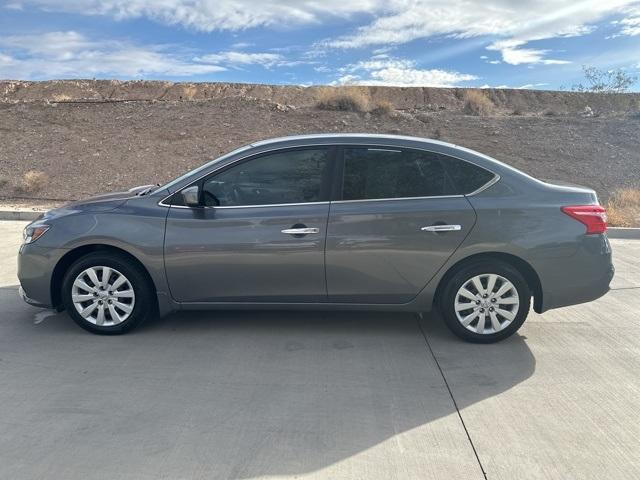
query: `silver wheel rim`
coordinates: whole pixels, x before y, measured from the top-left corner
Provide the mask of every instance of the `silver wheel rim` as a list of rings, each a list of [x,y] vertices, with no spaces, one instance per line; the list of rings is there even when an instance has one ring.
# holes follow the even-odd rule
[[[503,330],[514,321],[519,309],[519,298],[517,290],[513,284],[506,278],[496,274],[488,273],[474,276],[462,285],[455,296],[454,307],[457,319],[467,330],[479,334],[493,334]]]
[[[83,271],[75,279],[72,286],[72,301],[79,314],[90,323],[100,326],[113,326],[121,323],[128,319],[132,312],[135,304],[135,294],[131,283],[122,273],[110,267],[104,266],[94,266]]]

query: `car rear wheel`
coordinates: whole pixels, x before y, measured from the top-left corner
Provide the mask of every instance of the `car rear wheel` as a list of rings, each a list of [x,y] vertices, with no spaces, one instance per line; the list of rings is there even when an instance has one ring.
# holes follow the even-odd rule
[[[450,278],[445,286],[440,303],[440,308],[446,324],[453,333],[467,341],[479,343],[492,343],[508,337],[517,331],[524,322],[530,309],[531,291],[525,279],[519,271],[507,263],[496,260],[478,260],[462,267]]]
[[[67,312],[78,325],[91,332],[101,334],[121,334],[129,331],[146,319],[153,311],[153,290],[142,268],[123,255],[102,253],[90,253],[74,262],[66,273],[62,285],[62,299]]]

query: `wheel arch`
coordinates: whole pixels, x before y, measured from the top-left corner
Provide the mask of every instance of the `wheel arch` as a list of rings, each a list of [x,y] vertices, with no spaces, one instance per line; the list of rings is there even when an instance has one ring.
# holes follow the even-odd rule
[[[482,252],[461,259],[451,266],[439,281],[433,300],[434,304],[438,301],[447,283],[452,276],[465,265],[472,261],[485,259],[489,260],[493,259],[502,261],[517,269],[524,277],[533,295],[534,303],[534,311],[541,314],[543,302],[543,293],[540,279],[534,268],[525,260],[515,255],[502,252]]]
[[[112,245],[102,244],[90,244],[77,247],[71,250],[61,257],[54,268],[51,279],[50,290],[53,307],[61,311],[62,307],[61,289],[63,279],[70,266],[78,259],[87,254],[96,252],[105,253],[116,253],[126,257],[132,262],[139,266],[155,291],[157,287],[147,268],[133,255],[129,252],[121,248]],[[158,308],[157,297],[155,303],[154,308]]]

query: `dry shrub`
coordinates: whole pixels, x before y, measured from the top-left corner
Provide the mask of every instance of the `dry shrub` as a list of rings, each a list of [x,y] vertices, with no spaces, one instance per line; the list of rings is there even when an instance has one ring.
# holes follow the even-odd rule
[[[640,227],[640,189],[627,188],[615,191],[605,206],[607,210],[608,223],[610,226],[623,227]]]
[[[9,181],[8,177],[0,176],[0,190],[4,188],[4,187],[8,185]]]
[[[180,95],[180,99],[193,100],[193,98],[197,95],[198,91],[197,87],[194,85],[184,85],[182,88],[182,95]]]
[[[387,100],[381,100],[376,102],[375,106],[371,109],[371,113],[375,115],[382,116],[388,115],[392,113],[395,109],[393,103]]]
[[[25,193],[35,193],[43,190],[49,181],[49,177],[44,172],[35,170],[30,170],[24,174],[20,187],[20,190]]]
[[[367,96],[361,87],[324,87],[318,91],[317,98],[316,107],[323,110],[333,110],[344,111],[365,112],[369,103],[368,94]]]
[[[464,105],[463,109],[466,114],[480,116],[490,115],[495,109],[494,103],[486,95],[482,90],[467,90],[464,95]]]

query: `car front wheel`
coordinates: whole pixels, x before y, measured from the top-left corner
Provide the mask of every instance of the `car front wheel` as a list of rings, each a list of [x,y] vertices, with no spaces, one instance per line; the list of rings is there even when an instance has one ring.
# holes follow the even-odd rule
[[[447,282],[440,303],[440,307],[446,324],[453,333],[467,341],[478,343],[493,343],[508,337],[517,331],[524,322],[530,309],[531,293],[529,286],[520,272],[509,264],[496,260],[479,260],[462,267]]]
[[[120,334],[131,330],[147,318],[153,311],[153,291],[142,268],[123,255],[96,252],[86,255],[75,261],[67,271],[62,284],[62,299],[67,312],[78,325],[91,332],[101,334]]]

